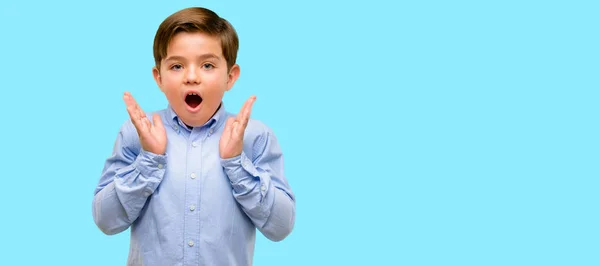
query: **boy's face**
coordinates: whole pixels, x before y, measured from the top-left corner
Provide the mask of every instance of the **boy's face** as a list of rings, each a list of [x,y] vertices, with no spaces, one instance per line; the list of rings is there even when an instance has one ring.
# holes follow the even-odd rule
[[[238,78],[240,70],[237,64],[228,71],[226,61],[222,53],[221,44],[218,37],[213,37],[203,33],[197,33],[180,32],[174,36],[168,46],[166,57],[162,59],[160,69],[153,67],[153,75],[162,92],[166,95],[167,100],[182,121],[189,126],[201,126],[211,118],[221,103],[224,92],[229,90]]]

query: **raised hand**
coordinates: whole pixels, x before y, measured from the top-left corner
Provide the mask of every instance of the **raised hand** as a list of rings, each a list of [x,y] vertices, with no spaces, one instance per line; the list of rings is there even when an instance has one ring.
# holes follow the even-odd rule
[[[252,106],[256,98],[255,96],[251,96],[244,104],[240,111],[236,117],[230,117],[226,122],[225,128],[220,140],[219,147],[220,154],[221,158],[225,159],[234,157],[240,155],[242,151],[243,147],[243,139],[244,133],[250,117]]]
[[[157,154],[165,154],[166,151],[167,139],[166,131],[159,115],[155,113],[153,116],[153,123],[151,123],[144,112],[129,92],[125,92],[123,97],[131,120],[137,130],[142,148],[147,151]]]

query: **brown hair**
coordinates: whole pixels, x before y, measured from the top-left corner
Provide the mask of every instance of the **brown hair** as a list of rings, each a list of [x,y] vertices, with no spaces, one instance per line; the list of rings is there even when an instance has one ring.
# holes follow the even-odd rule
[[[226,20],[220,17],[214,12],[208,9],[199,7],[193,7],[181,10],[167,17],[160,25],[155,36],[153,50],[156,67],[160,70],[160,64],[163,58],[166,57],[168,45],[174,36],[180,32],[201,32],[220,39],[222,51],[227,63],[228,71],[235,64],[239,45],[238,35],[232,25]]]

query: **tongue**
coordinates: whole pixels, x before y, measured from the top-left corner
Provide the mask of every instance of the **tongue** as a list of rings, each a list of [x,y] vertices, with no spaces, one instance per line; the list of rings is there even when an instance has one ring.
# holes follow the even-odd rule
[[[188,95],[185,100],[188,105],[193,108],[196,108],[202,101],[201,97],[197,95]]]

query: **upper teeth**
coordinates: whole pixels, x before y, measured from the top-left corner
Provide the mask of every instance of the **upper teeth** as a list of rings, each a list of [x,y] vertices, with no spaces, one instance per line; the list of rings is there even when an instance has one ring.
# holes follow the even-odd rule
[[[195,93],[191,92],[187,95],[198,95]]]

